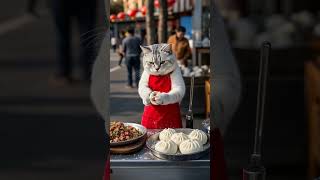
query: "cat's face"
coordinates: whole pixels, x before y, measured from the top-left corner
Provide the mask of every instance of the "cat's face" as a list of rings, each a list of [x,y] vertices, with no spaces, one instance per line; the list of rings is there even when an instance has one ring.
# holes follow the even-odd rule
[[[143,62],[144,70],[148,72],[149,74],[154,75],[165,75],[173,71],[177,66],[176,58],[172,52],[170,44],[153,44],[155,45],[145,46],[141,46],[141,48],[143,52]]]

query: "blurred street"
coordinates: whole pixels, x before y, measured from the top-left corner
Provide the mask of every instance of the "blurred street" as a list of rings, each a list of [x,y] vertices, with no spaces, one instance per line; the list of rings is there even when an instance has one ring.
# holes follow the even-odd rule
[[[101,179],[103,174],[106,154],[104,123],[98,116],[89,97],[89,89],[87,84],[80,84],[64,87],[56,87],[49,83],[49,79],[54,75],[56,63],[55,58],[55,34],[51,17],[42,0],[38,8],[40,19],[24,14],[25,3],[15,0],[1,3],[0,10],[0,87],[0,180],[58,180],[65,180],[76,179],[80,180]]]
[[[123,59],[121,68],[118,66],[119,58],[117,54],[110,51],[110,108],[111,106],[110,113],[111,111],[110,117],[110,121],[114,121],[133,122],[140,123],[141,117],[143,110],[144,106],[140,97],[139,97],[137,88],[129,89],[125,87],[127,80],[127,70]]]

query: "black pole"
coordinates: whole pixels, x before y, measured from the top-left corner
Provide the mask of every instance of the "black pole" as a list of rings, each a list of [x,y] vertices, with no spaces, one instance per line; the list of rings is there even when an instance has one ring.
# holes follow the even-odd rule
[[[193,100],[194,84],[194,74],[191,78],[190,91],[190,95],[189,106],[188,111],[186,115],[186,128],[191,128],[192,130],[193,126],[193,113],[192,108],[193,104]]]
[[[266,90],[268,70],[269,57],[270,53],[271,46],[269,42],[264,42],[261,48],[260,64],[259,81],[258,88],[257,105],[256,120],[255,137],[254,150],[253,154],[261,154],[261,148],[262,134],[263,128],[265,99],[266,94]]]
[[[247,168],[243,169],[243,180],[265,180],[266,172],[261,162],[262,137],[263,129],[264,114],[265,104],[266,89],[268,72],[268,65],[270,57],[271,44],[268,42],[264,42],[261,48],[259,77],[258,86],[257,104],[256,121],[255,133],[254,148],[253,153],[251,156],[249,165]]]

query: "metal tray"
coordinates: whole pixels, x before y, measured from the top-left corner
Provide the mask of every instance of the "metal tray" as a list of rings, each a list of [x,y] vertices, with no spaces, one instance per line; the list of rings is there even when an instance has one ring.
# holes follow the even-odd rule
[[[144,137],[147,133],[147,129],[143,126],[139,124],[133,123],[122,123],[126,126],[131,126],[135,128],[142,133],[142,135],[138,137],[125,141],[115,142],[110,142],[110,146],[121,146],[129,144],[136,142]]]
[[[150,136],[147,140],[146,144],[149,149],[151,150],[152,154],[158,158],[168,160],[174,161],[178,161],[195,160],[200,158],[210,152],[210,135],[209,137],[207,133],[208,139],[207,144],[203,145],[203,151],[191,154],[180,154],[182,153],[178,150],[177,154],[173,155],[170,155],[159,152],[155,150],[155,145],[159,140],[159,136],[160,132]],[[191,133],[193,129],[181,128],[183,129],[175,129],[175,130],[177,133],[182,132],[188,135],[189,134]]]

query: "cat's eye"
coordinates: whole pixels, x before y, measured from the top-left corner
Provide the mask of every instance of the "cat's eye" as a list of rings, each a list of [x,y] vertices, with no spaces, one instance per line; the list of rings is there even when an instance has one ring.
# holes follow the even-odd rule
[[[160,64],[164,64],[165,62],[166,61],[161,61]]]
[[[152,65],[155,63],[153,62],[147,62]]]
[[[170,52],[166,51],[164,51],[162,52],[166,55],[170,55]]]

